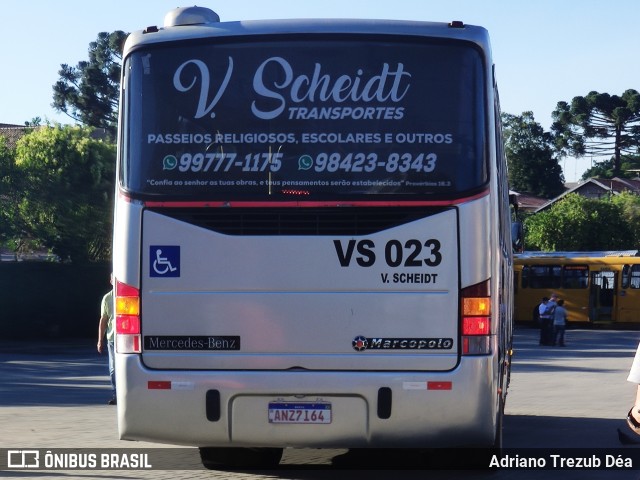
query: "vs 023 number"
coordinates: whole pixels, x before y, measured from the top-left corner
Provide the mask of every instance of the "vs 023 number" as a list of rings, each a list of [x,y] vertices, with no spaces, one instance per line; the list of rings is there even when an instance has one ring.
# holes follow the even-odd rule
[[[420,267],[424,266],[437,267],[442,261],[441,244],[439,240],[429,239],[424,241],[416,239],[408,239],[404,243],[399,240],[389,240],[384,246],[384,260],[389,267]],[[333,241],[339,263],[343,267],[349,267],[354,260],[360,267],[370,267],[375,265],[377,259],[375,242],[369,239],[359,240],[349,240],[346,244],[340,240]]]

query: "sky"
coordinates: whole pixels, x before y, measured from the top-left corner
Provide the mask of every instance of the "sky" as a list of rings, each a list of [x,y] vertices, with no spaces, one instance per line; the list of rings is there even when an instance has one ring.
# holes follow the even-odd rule
[[[560,100],[570,102],[573,97],[586,95],[591,91],[620,95],[627,89],[640,90],[640,39],[637,22],[640,17],[640,0],[470,0],[296,0],[202,0],[198,5],[214,9],[224,21],[287,18],[364,18],[439,21],[446,22],[457,20],[487,28],[490,35],[499,88],[502,111],[513,114],[532,111],[536,121],[548,130],[552,123],[551,114]],[[52,87],[58,79],[61,64],[77,65],[79,61],[86,60],[89,43],[95,40],[99,32],[120,30],[131,32],[153,25],[162,26],[165,13],[176,7],[193,5],[195,0],[111,0],[107,2],[80,0],[2,0],[4,19],[0,35],[0,123],[21,125],[37,117],[53,122],[72,123],[72,119],[52,109]],[[592,164],[593,158],[561,160],[566,181],[576,181]]]

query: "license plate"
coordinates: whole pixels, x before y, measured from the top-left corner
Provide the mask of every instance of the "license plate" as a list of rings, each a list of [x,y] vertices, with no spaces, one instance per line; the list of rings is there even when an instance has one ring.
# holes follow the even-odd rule
[[[332,412],[330,403],[292,402],[270,402],[268,408],[268,417],[270,423],[283,424],[330,424],[332,420]]]

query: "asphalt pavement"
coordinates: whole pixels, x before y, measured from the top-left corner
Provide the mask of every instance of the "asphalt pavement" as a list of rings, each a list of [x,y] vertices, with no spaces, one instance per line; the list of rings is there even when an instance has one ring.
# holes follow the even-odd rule
[[[627,330],[572,329],[567,332],[567,348],[538,346],[537,330],[518,326],[515,336],[515,353],[506,410],[504,442],[506,448],[551,448],[620,449],[617,429],[624,426],[624,417],[635,397],[635,386],[625,380],[640,338],[640,332]],[[110,393],[106,355],[97,354],[93,339],[24,342],[0,340],[0,449],[120,449],[124,448],[141,449],[163,447],[152,443],[119,441],[117,437],[116,407],[106,405]],[[0,477],[39,479],[50,478],[172,478],[231,478],[227,472],[198,470],[199,460],[196,449],[186,449],[183,460],[190,469],[170,472],[150,471],[106,471],[50,472],[0,471]],[[277,478],[328,479],[343,478],[330,468],[335,457],[347,451],[336,450],[287,449],[277,474],[253,475],[243,474],[232,478]],[[640,474],[614,471],[564,472],[557,479],[640,479]],[[530,472],[504,471],[487,478],[504,479],[555,478],[553,472],[536,477]],[[422,472],[413,477],[407,475],[377,476],[370,474],[349,478],[461,478]],[[466,472],[465,478],[486,478]]]

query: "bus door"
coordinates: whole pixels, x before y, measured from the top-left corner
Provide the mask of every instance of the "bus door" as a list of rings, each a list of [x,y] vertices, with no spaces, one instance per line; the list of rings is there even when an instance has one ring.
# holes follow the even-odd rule
[[[590,291],[589,300],[589,319],[593,322],[611,322],[616,320],[615,315],[615,306],[617,277],[617,273],[612,271],[597,271],[591,273]]]
[[[616,320],[619,322],[637,322],[640,318],[640,264],[625,264],[622,269],[621,280],[621,288],[617,296],[617,311]]]

